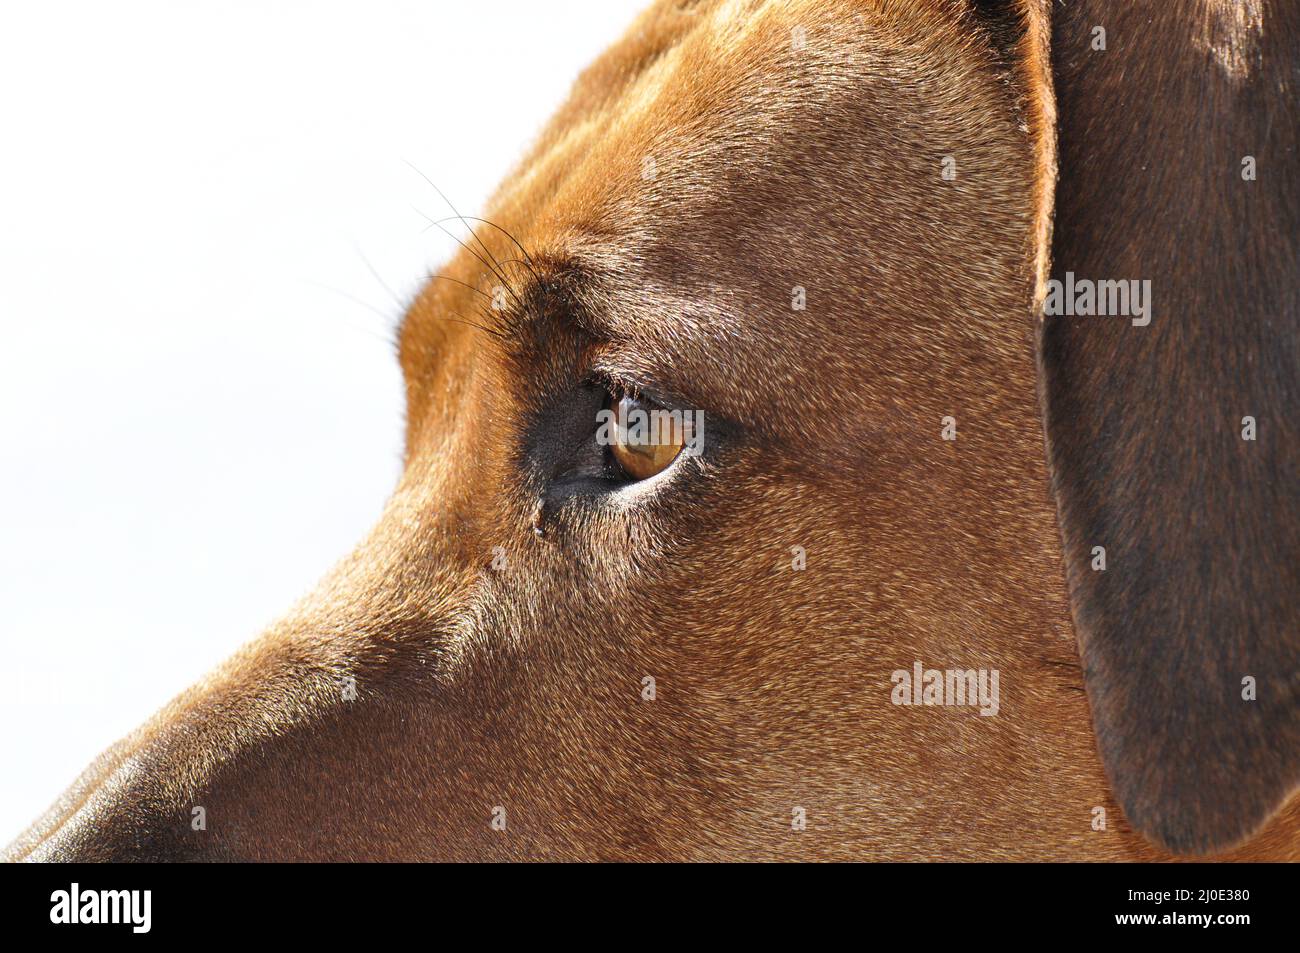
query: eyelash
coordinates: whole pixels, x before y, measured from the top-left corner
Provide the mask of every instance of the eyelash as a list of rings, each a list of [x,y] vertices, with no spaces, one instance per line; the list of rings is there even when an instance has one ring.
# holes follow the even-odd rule
[[[601,368],[592,371],[590,381],[592,385],[603,388],[609,397],[625,394],[637,398],[645,397],[654,401],[654,398],[644,394],[641,387],[633,381],[624,378],[608,370]]]

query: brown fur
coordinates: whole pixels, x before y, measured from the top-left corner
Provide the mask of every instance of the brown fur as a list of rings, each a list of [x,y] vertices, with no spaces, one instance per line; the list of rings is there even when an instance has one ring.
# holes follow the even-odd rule
[[[1093,742],[1036,397],[1035,298],[1041,297],[1056,175],[1046,7],[934,0],[657,3],[578,82],[572,96],[495,198],[477,235],[410,308],[400,336],[409,420],[403,478],[372,536],[276,627],[114,749],[10,850],[11,857],[191,859],[1162,858],[1123,822]],[[705,409],[712,443],[699,463],[617,504],[554,493],[554,456],[581,435],[582,382],[593,367]],[[1001,714],[891,705],[890,673],[913,663],[1001,671]],[[1297,856],[1295,809],[1233,856]],[[512,291],[503,313],[457,281],[491,294],[501,265]],[[190,809],[207,808],[208,831],[190,830]],[[944,415],[956,416],[959,439],[939,439]],[[1094,806],[1108,808],[1109,830],[1091,830]],[[339,681],[356,677],[360,698],[343,701]],[[791,310],[791,287],[807,288],[807,310]],[[808,568],[792,571],[791,546],[805,546]],[[808,829],[791,831],[791,809],[807,809]],[[958,161],[957,179],[939,175],[944,155]],[[658,683],[655,701],[642,701],[642,677]]]
[[[1134,327],[1122,317],[1051,317],[1045,325],[1042,351],[1048,432],[1078,631],[1101,751],[1120,802],[1133,824],[1172,850],[1207,853],[1248,838],[1275,813],[1300,783],[1300,424],[1300,131],[1296,103],[1300,8],[1295,3],[1201,1],[1182,11],[1171,5],[1071,5],[1059,11],[1054,25],[1060,86],[1061,182],[1057,206],[1056,274],[1150,279],[1154,303],[1149,327]],[[1111,34],[1107,52],[1095,54],[1084,41],[1097,21]],[[1107,547],[1108,571],[1092,572],[1089,553],[1095,544]],[[1259,171],[1255,181],[1243,181],[1241,159],[1254,155]],[[1240,438],[1245,415],[1258,420],[1258,440]],[[1257,699],[1241,698],[1245,675],[1257,679]],[[1133,90],[1160,90],[1159,96],[1134,96]]]

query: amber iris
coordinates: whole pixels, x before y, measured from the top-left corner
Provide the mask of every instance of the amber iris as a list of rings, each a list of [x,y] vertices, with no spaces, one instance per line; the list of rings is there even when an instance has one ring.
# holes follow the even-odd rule
[[[682,418],[649,400],[628,394],[616,394],[610,395],[615,417],[614,436],[611,445],[611,452],[616,462],[628,475],[637,480],[646,479],[666,469],[680,453],[686,440]]]

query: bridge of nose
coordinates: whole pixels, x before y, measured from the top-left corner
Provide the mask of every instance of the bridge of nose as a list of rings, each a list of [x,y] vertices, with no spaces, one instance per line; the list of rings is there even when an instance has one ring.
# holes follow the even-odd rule
[[[350,671],[307,670],[292,643],[281,643],[184,695],[146,725],[102,755],[37,823],[5,850],[4,860],[69,861],[230,859],[283,857],[284,845],[302,846],[304,817],[316,816],[309,829],[328,817],[343,827],[374,807],[373,796],[389,775],[411,773],[407,764],[416,721],[438,705],[436,686],[421,670],[427,664],[412,658],[360,658]],[[439,747],[436,734],[422,728],[423,744]],[[311,801],[330,804],[327,809],[308,809]],[[402,639],[402,633],[389,631],[384,639]],[[259,664],[273,669],[259,678]]]
[[[331,809],[346,823],[350,800],[361,804],[376,775],[405,768],[393,761],[410,753],[402,732],[420,718],[441,718],[438,685],[447,675],[449,639],[474,573],[451,522],[440,516],[427,495],[399,489],[370,537],[285,618],[95,761],[37,822],[3,851],[3,860],[178,860],[243,853],[243,846],[260,844],[276,799],[295,789],[306,799],[311,789],[335,788]],[[381,752],[377,739],[391,734],[391,752]]]

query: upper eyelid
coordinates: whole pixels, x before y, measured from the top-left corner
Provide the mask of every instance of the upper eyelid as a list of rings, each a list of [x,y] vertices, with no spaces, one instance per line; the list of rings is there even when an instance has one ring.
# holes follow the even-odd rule
[[[624,363],[610,359],[609,355],[598,355],[586,362],[589,373],[607,386],[614,386],[636,397],[646,398],[670,410],[685,410],[698,407],[670,386],[665,386],[660,380],[647,380],[645,374],[629,371]],[[706,410],[699,406],[697,410]]]
[[[593,379],[611,391],[620,391],[635,397],[645,397],[656,402],[660,402],[659,396],[655,393],[653,388],[646,386],[634,376],[600,361],[594,361],[587,364],[588,370]]]
[[[588,365],[588,371],[601,386],[608,387],[612,385],[649,400],[667,410],[696,411],[700,412],[713,442],[732,443],[736,441],[744,441],[751,432],[747,426],[712,409],[708,405],[686,399],[665,388],[657,381],[647,382],[643,376],[623,370],[624,366],[608,359],[595,361]]]
[[[724,428],[741,430],[735,422],[715,412],[707,403],[692,399],[682,390],[673,385],[668,374],[658,374],[646,369],[654,366],[652,359],[639,353],[631,342],[611,334],[610,326],[596,317],[589,308],[591,302],[583,292],[594,280],[581,262],[573,258],[555,258],[542,267],[546,281],[529,280],[523,288],[523,298],[532,314],[522,318],[524,323],[557,324],[577,334],[582,342],[578,365],[581,374],[648,399],[668,409],[699,410]]]
[[[511,344],[515,346],[514,357],[521,369],[529,366],[535,359],[534,353],[524,345],[537,329],[557,326],[576,334],[579,345],[578,368],[581,377],[601,383],[607,389],[614,387],[650,401],[668,410],[698,411],[712,424],[714,435],[740,437],[746,429],[737,422],[714,411],[707,403],[694,400],[667,381],[667,376],[639,369],[654,366],[652,361],[638,354],[628,341],[611,337],[609,326],[595,319],[585,305],[582,289],[586,282],[584,269],[576,262],[559,259],[542,265],[543,279],[530,278],[519,290],[522,308],[506,308]]]
[[[630,374],[605,362],[595,362],[590,365],[590,369],[595,378],[609,388],[616,388],[630,394],[635,397],[643,398],[668,409],[684,409],[691,406],[689,402],[663,389],[655,383],[648,383],[637,375]]]

